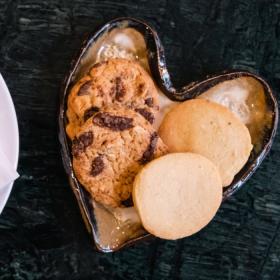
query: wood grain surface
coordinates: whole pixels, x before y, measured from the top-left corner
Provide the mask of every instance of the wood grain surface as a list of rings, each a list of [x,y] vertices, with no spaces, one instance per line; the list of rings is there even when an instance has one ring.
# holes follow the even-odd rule
[[[224,203],[214,220],[201,232],[189,238],[177,241],[156,240],[139,244],[116,253],[105,255],[94,251],[92,241],[86,231],[62,166],[57,135],[57,114],[59,89],[72,57],[80,46],[84,33],[93,30],[110,19],[121,16],[131,16],[144,19],[157,29],[165,47],[168,65],[175,83],[181,85],[225,69],[245,69],[261,75],[270,83],[279,98],[280,82],[280,2],[276,0],[257,1],[239,0],[158,1],[136,0],[108,1],[86,0],[70,1],[0,0],[0,70],[6,81],[13,97],[19,122],[20,136],[20,147],[19,172],[21,176],[16,182],[6,207],[0,217],[0,279],[176,279],[253,280],[257,279],[280,280],[280,140],[277,134],[272,150],[257,172],[233,198]]]

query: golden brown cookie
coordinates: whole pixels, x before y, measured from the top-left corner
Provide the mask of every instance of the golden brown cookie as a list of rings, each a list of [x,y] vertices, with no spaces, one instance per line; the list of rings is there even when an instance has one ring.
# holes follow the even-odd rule
[[[158,101],[158,93],[154,83],[149,75],[137,62],[119,58],[115,58],[101,63],[95,64],[86,76],[77,82],[73,87],[68,98],[68,108],[67,115],[69,122],[67,129],[68,136],[72,139],[75,133],[76,127],[81,125],[95,112],[105,106],[116,105],[120,105],[134,110],[145,118],[152,124],[154,121],[156,112],[159,110]]]
[[[191,152],[200,154],[206,157],[216,164],[221,174],[223,186],[228,186],[232,181],[234,177],[246,163],[249,157],[252,148],[250,135],[248,130],[244,124],[231,112],[226,107],[207,100],[199,99],[184,102],[175,107],[167,114],[162,123],[159,130],[159,134],[171,152]]]
[[[78,133],[74,138],[72,143],[73,165],[75,174],[79,181],[97,201],[113,207],[120,206],[122,202],[126,200],[131,196],[133,180],[135,176],[145,163],[166,153],[167,149],[148,121],[132,110],[120,107],[115,107],[102,110],[87,120],[85,124],[80,128]]]
[[[200,155],[191,153],[172,153],[154,160],[147,164],[138,174],[135,179],[133,189],[133,201],[145,229],[154,235],[166,239],[176,239],[192,235],[207,225],[215,215],[222,201],[222,184],[219,172],[216,166],[206,158]]]

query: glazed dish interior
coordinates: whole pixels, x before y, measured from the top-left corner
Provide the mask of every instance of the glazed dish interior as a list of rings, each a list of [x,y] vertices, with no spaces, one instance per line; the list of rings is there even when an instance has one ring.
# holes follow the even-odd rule
[[[218,103],[228,108],[248,127],[252,139],[252,143],[254,146],[254,151],[258,153],[261,149],[265,134],[265,131],[271,128],[273,112],[267,103],[265,95],[264,88],[260,82],[252,77],[247,77],[245,76],[222,82],[216,85],[199,95],[198,98],[204,98]]]

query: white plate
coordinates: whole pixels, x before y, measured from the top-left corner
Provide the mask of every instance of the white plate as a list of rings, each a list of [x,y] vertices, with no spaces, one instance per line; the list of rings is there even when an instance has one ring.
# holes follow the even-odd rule
[[[0,135],[0,144],[1,150],[3,150],[13,166],[17,168],[19,152],[19,136],[17,119],[15,110],[11,96],[4,80],[1,74],[0,75]],[[7,201],[9,196],[12,189],[13,183],[11,183],[6,186],[0,189],[0,215]]]

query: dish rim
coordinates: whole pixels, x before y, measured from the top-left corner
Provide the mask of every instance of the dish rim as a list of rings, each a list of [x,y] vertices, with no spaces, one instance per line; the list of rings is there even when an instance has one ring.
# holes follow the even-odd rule
[[[69,69],[62,83],[59,106],[58,123],[58,129],[59,141],[61,145],[61,149],[62,161],[71,187],[77,199],[84,220],[88,230],[92,233],[97,250],[101,252],[113,252],[136,243],[141,240],[145,240],[151,238],[151,234],[147,233],[138,237],[128,240],[116,248],[107,249],[99,246],[97,239],[97,227],[94,215],[92,209],[89,209],[87,199],[85,195],[86,192],[80,184],[74,174],[71,158],[71,152],[69,146],[69,141],[66,134],[65,127],[67,96],[72,82],[72,78],[83,56],[91,45],[95,41],[104,33],[124,23],[130,23],[143,25],[152,36],[154,36],[155,44],[159,44],[159,49],[156,50],[157,66],[154,65],[155,61],[151,62],[148,53],[149,62],[151,70],[151,76],[162,90],[168,98],[172,99],[167,91],[172,87],[171,81],[167,79],[158,78],[162,73],[163,68],[166,67],[163,47],[155,30],[145,22],[131,17],[122,17],[111,20],[103,25],[95,31],[89,33],[82,42],[81,47],[71,61]],[[277,101],[273,93],[271,88],[265,80],[260,76],[246,71],[238,70],[233,70],[229,71],[224,71],[219,74],[208,76],[204,79],[190,83],[181,89],[195,94],[196,89],[204,84],[209,85],[222,77],[226,77],[229,80],[243,76],[248,76],[257,79],[264,87],[266,96],[269,95],[269,102],[273,109],[273,123],[268,140],[260,154],[254,159],[253,163],[249,162],[242,168],[240,172],[250,164],[250,167],[232,187],[225,188],[223,195],[223,202],[243,186],[246,181],[251,177],[269,152],[276,134],[278,119],[278,108]],[[158,84],[159,79],[162,84]],[[192,94],[191,98],[195,97]]]

